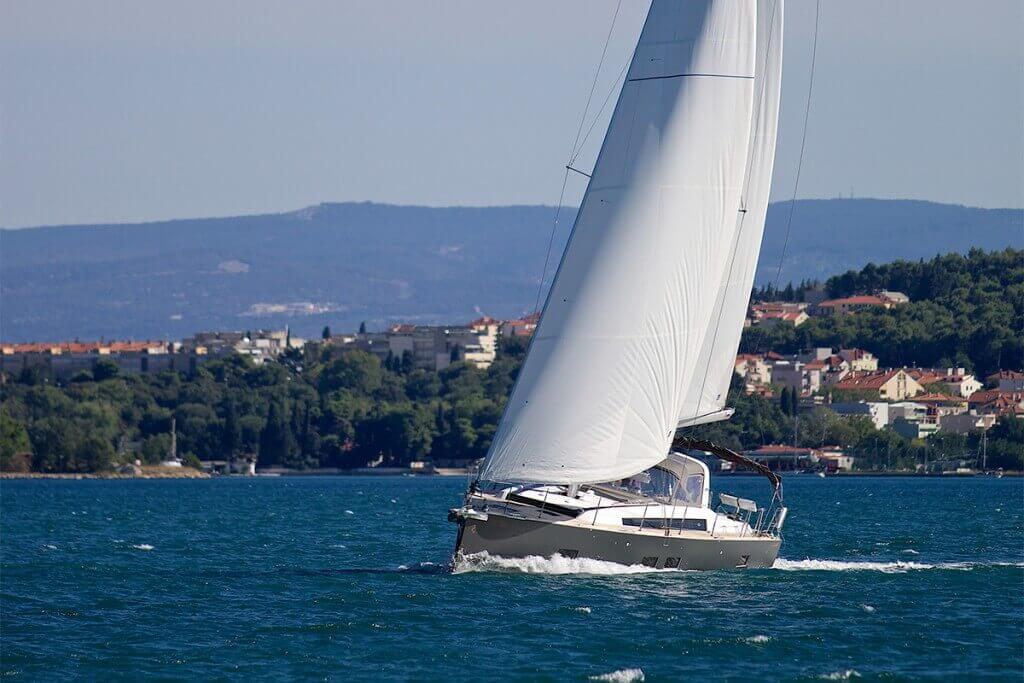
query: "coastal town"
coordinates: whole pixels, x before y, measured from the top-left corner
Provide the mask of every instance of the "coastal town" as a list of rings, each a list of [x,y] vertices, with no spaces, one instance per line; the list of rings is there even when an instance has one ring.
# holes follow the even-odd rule
[[[985,471],[984,435],[1002,419],[1024,419],[1024,371],[1003,368],[980,378],[963,367],[884,367],[869,349],[817,346],[790,353],[749,348],[736,355],[734,384],[745,396],[763,399],[793,418],[791,437],[745,449],[745,455],[784,471],[854,472],[863,468],[844,443],[827,443],[812,447],[799,442],[800,417],[826,413],[832,418],[868,422],[876,431],[894,434],[909,442],[926,443],[934,435],[982,435],[979,457],[942,465],[947,473]],[[481,317],[462,325],[391,324],[382,330],[334,333],[326,326],[319,337],[304,340],[288,330],[204,331],[182,340],[0,343],[0,375],[5,382],[33,375],[60,385],[107,377],[157,374],[169,372],[194,373],[202,366],[229,357],[242,357],[253,365],[279,364],[296,366],[339,354],[362,353],[377,360],[382,368],[399,373],[440,373],[464,363],[486,373],[508,346],[522,350],[536,328],[539,317],[536,313],[513,319]],[[253,474],[316,473],[462,473],[471,462],[435,451],[432,455],[411,453],[404,457],[374,457],[342,467],[295,468],[263,461],[257,452],[203,459],[197,463],[205,472]],[[803,301],[756,301],[750,305],[745,323],[747,330],[796,329],[815,318],[857,315],[866,310],[888,310],[910,303],[903,292],[881,290],[842,298],[828,298],[809,292]],[[181,464],[174,444],[160,465],[171,468]]]

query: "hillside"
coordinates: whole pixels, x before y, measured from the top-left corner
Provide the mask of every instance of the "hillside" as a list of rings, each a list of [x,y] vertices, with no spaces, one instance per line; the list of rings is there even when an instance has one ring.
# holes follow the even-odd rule
[[[361,320],[378,327],[392,321],[462,321],[480,312],[509,317],[532,308],[554,213],[553,207],[436,208],[348,203],[320,205],[289,213],[123,225],[59,226],[0,231],[0,336],[6,340],[117,337],[181,337],[203,328],[239,329],[290,325],[300,334],[316,334],[325,323],[337,329],[354,328]],[[932,257],[941,252],[1021,246],[1024,210],[994,210],[902,200],[837,199],[797,201],[781,281],[826,277],[873,262]],[[785,236],[789,204],[771,205],[758,281],[774,278]],[[568,211],[556,233],[554,263],[566,240],[572,211]]]

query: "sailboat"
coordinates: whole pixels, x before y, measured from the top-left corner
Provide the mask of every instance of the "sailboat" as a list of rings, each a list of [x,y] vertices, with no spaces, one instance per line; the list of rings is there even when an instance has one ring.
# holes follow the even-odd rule
[[[450,510],[449,519],[458,524],[456,559],[485,553],[504,557],[563,556],[661,568],[704,569],[771,567],[778,553],[786,514],[780,478],[767,467],[719,445],[689,436],[689,428],[731,417],[725,403],[762,238],[774,160],[781,80],[783,0],[653,0],[634,52],[584,197],[525,359],[486,458],[461,507]],[[725,494],[711,501],[709,454],[764,474],[773,489],[769,505]]]

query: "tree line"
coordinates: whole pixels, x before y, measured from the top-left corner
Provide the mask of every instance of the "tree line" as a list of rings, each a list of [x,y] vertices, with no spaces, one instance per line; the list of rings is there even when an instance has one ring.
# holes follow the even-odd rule
[[[864,348],[874,354],[885,367],[963,367],[983,378],[1001,369],[1020,369],[1024,364],[1024,250],[1007,249],[1002,251],[971,250],[967,255],[948,254],[925,261],[897,261],[882,266],[871,265],[830,278],[824,285],[830,297],[842,297],[884,289],[905,292],[912,302],[888,309],[870,308],[853,315],[815,316],[798,327],[783,325],[750,327],[744,334],[740,352],[757,353],[772,350],[785,354],[820,346]]]
[[[179,452],[190,462],[255,457],[258,467],[361,467],[370,463],[399,466],[423,458],[442,464],[460,464],[485,456],[525,353],[525,342],[517,338],[501,340],[496,361],[486,370],[459,361],[438,372],[414,368],[411,357],[383,358],[329,344],[287,352],[276,362],[257,364],[237,354],[203,364],[194,371],[120,376],[115,365],[104,361],[62,385],[38,368],[3,377],[0,410],[0,469],[48,472],[86,472],[103,470],[138,459],[150,465],[168,457],[173,419]],[[947,255],[922,263],[900,262],[837,276],[826,285],[838,295],[871,286],[908,290],[920,299],[896,309],[814,319],[797,328],[749,329],[743,334],[742,350],[793,352],[812,346],[858,346],[872,351],[885,364],[958,365],[982,374],[1001,368],[1021,369],[1024,295],[1023,251]],[[915,443],[887,430],[878,430],[865,418],[842,418],[826,408],[800,412],[799,397],[786,390],[777,400],[745,394],[736,376],[727,403],[736,410],[732,420],[694,428],[699,435],[738,450],[776,443],[815,447],[835,444],[858,456],[863,467],[903,467],[980,453],[980,435],[939,434]],[[1024,437],[1021,420],[1003,419],[990,431],[986,445],[990,466],[1024,470]],[[926,284],[911,288],[915,277],[925,278]]]

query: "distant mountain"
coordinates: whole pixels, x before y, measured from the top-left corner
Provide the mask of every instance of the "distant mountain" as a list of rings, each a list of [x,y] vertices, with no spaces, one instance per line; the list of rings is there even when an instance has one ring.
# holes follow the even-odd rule
[[[435,208],[357,203],[319,205],[291,213],[125,225],[60,226],[0,231],[0,338],[10,341],[128,337],[178,338],[202,329],[242,329],[291,325],[297,334],[314,335],[326,324],[337,330],[354,329],[361,321],[378,328],[392,321],[453,322],[468,320],[481,312],[500,317],[515,316],[533,308],[555,212],[552,207]],[[1024,210],[994,210],[903,200],[837,199],[796,202],[780,282],[829,275],[898,258],[928,258],[938,253],[1020,246],[1024,238]],[[771,205],[758,282],[773,281],[784,245],[789,203]],[[566,240],[574,212],[564,210],[553,242],[549,279]]]

